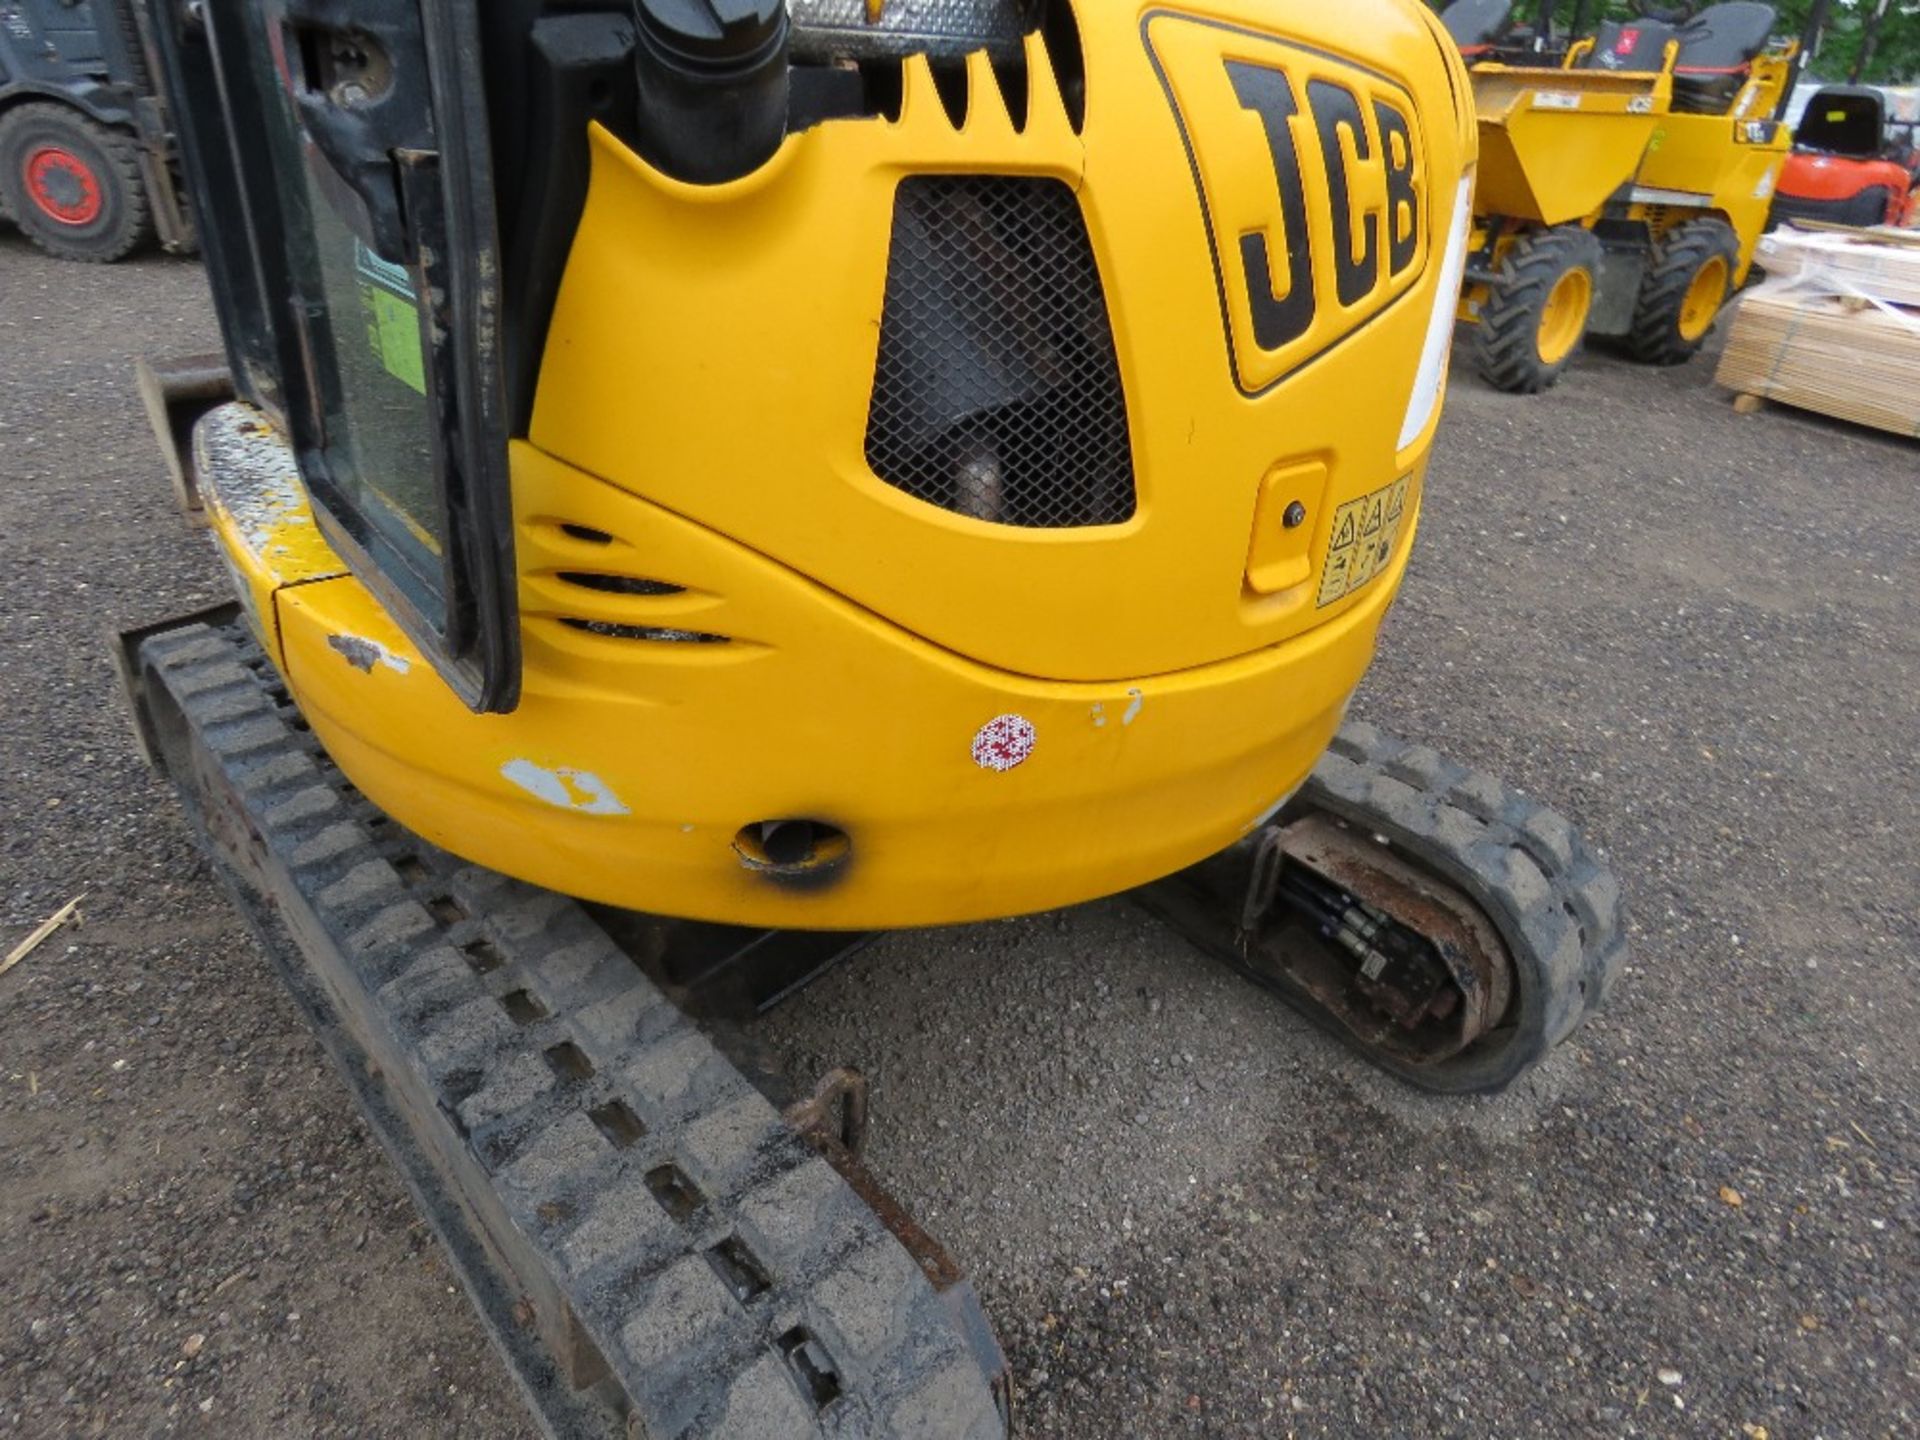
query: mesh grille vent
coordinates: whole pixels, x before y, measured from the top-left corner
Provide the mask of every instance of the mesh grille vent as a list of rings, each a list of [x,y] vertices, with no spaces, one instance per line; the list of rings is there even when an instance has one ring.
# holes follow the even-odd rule
[[[594,572],[564,571],[558,573],[558,578],[572,585],[605,593],[644,596],[664,596],[684,593],[684,587],[672,583],[646,578],[618,574]]]
[[[866,458],[879,479],[928,503],[982,520],[1028,528],[1069,528],[1120,523],[1135,513],[1135,489],[1124,399],[1102,285],[1078,202],[1067,185],[1052,179],[924,175],[903,180],[897,192],[876,377],[866,437]]]
[[[671,627],[637,625],[607,620],[562,616],[559,623],[573,629],[607,638],[669,643],[710,645],[729,643],[730,637],[713,633],[692,631]]]

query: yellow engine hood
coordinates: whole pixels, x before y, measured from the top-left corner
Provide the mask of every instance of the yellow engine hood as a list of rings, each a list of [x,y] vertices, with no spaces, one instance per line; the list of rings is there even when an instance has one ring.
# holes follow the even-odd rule
[[[607,132],[595,130],[591,187],[546,344],[530,438],[538,449],[760,553],[948,651],[1014,673],[1065,681],[1168,673],[1268,647],[1341,614],[1410,540],[1431,425],[1401,446],[1410,392],[1442,284],[1442,259],[1475,143],[1464,69],[1424,8],[1407,0],[1266,0],[1194,11],[1090,4],[1078,13],[1086,86],[1079,124],[1040,38],[1029,39],[1024,86],[1004,84],[982,53],[967,64],[963,112],[921,58],[906,62],[898,117],[836,120],[792,136],[764,169],[738,183],[702,188],[667,179]],[[1126,410],[1136,500],[1128,519],[1076,528],[1025,528],[954,512],[885,484],[869,462],[866,442],[899,185],[924,174],[1031,176],[1059,182],[1076,195],[1098,267]],[[1392,511],[1374,549],[1357,548],[1372,496]],[[663,573],[659,580],[698,591],[706,577]]]

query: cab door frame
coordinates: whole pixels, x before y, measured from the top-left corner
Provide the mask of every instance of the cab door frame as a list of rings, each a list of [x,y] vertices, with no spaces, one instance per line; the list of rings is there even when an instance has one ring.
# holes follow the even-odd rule
[[[501,333],[501,268],[477,7],[445,0],[143,0],[177,111],[184,165],[236,393],[268,414],[293,448],[314,513],[329,543],[462,700],[477,712],[510,712],[519,701],[520,659]],[[329,312],[317,266],[316,222],[337,233],[341,223],[382,266],[404,268],[418,320],[420,394],[432,481],[425,527],[402,513],[403,527],[423,533],[416,543],[352,473],[335,340],[353,332]],[[286,176],[289,129],[305,166],[306,202]]]

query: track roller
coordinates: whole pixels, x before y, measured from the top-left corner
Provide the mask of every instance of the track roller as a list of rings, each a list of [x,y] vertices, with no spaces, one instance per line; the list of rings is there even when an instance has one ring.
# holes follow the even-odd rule
[[[1567,819],[1494,780],[1362,723],[1349,723],[1279,821],[1240,846],[1143,892],[1145,901],[1201,945],[1282,996],[1379,1065],[1417,1086],[1443,1092],[1499,1091],[1539,1061],[1601,1005],[1626,953],[1617,882]]]

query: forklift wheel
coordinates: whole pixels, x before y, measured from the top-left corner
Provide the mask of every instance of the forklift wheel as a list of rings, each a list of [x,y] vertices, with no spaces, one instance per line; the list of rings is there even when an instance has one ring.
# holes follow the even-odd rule
[[[152,222],[133,140],[61,104],[38,103],[19,107],[0,119],[0,203],[31,240],[49,255],[97,264],[118,260],[152,237]]]
[[[1636,359],[1654,365],[1676,365],[1688,361],[1703,344],[1731,290],[1738,265],[1739,241],[1732,227],[1718,218],[1700,218],[1675,227],[1661,239],[1641,287],[1627,347]]]
[[[1535,394],[1552,386],[1580,347],[1591,314],[1601,256],[1600,243],[1591,233],[1578,225],[1566,225],[1521,238],[1503,257],[1480,316],[1476,351],[1479,371],[1490,384],[1510,393]]]

